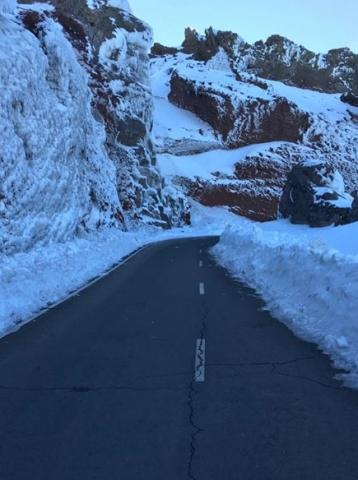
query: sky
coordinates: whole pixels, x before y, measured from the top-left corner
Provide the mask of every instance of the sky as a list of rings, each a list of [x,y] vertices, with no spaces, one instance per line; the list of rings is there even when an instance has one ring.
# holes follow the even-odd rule
[[[183,40],[185,27],[190,26],[202,33],[209,25],[219,30],[230,30],[239,34],[247,41],[251,43],[260,39],[265,39],[272,34],[280,34],[316,52],[325,52],[330,49],[348,46],[358,54],[358,0],[130,0],[133,13],[147,22],[153,27],[156,41],[171,46],[179,46]]]

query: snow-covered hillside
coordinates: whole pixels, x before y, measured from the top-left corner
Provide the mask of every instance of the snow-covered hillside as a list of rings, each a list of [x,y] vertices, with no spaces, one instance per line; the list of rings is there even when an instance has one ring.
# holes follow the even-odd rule
[[[232,36],[226,37],[226,44],[222,38],[223,32],[212,31],[212,43],[227,45],[207,54],[205,61],[198,59],[203,53],[202,44],[196,45],[194,40],[190,50],[185,41],[182,48],[169,52],[154,48],[151,64],[153,90],[156,92],[154,126],[154,141],[160,155],[160,164],[164,173],[169,173],[176,184],[180,185],[186,193],[206,205],[228,205],[237,213],[256,219],[265,220],[277,218],[278,204],[289,170],[298,162],[312,159],[327,162],[342,173],[349,191],[358,189],[358,109],[341,101],[340,94],[300,88],[278,81],[253,75],[245,63],[238,69],[239,54],[231,45]],[[220,149],[233,149],[230,172],[227,167],[226,155],[220,153]],[[193,165],[204,164],[201,172]],[[204,154],[207,150],[219,150],[215,153]],[[187,155],[200,154],[190,160]],[[165,129],[169,115],[170,127]],[[251,145],[257,145],[254,149],[245,149]]]

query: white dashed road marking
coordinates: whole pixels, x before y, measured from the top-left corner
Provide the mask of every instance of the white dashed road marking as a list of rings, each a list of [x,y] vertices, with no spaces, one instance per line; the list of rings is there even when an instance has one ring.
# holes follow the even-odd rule
[[[195,382],[204,382],[205,380],[205,339],[199,338],[201,339],[197,339],[196,347],[195,364]]]
[[[205,287],[204,283],[201,282],[199,285],[199,289],[200,295],[205,295]]]

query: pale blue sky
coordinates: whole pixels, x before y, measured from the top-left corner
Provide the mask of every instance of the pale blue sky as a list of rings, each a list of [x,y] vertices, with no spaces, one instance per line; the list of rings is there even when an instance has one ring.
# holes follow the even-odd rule
[[[287,37],[317,52],[324,52],[332,48],[348,46],[358,53],[358,0],[181,0],[130,0],[133,11],[136,15],[151,24],[154,29],[156,41],[172,46],[179,45],[183,39],[185,26],[191,26],[202,32],[207,27],[211,25],[217,29],[234,31],[250,42],[266,38],[270,35],[276,33]]]

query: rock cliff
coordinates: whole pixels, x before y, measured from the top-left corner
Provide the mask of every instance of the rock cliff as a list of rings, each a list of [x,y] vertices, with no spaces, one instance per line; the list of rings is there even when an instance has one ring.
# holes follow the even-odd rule
[[[0,110],[0,218],[1,246],[3,251],[19,251],[51,241],[63,241],[81,232],[110,227],[126,229],[134,222],[142,222],[165,227],[181,224],[188,216],[186,201],[175,189],[167,187],[156,166],[156,158],[150,138],[152,125],[152,98],[149,75],[149,61],[148,54],[152,41],[151,28],[131,14],[127,1],[109,0],[54,0],[47,2],[35,2],[24,0],[19,6],[13,1],[4,2],[0,11],[0,83],[2,92]]]
[[[281,37],[273,36],[266,41],[249,45],[235,33],[216,31],[210,27],[203,36],[191,29],[186,29],[184,42],[180,48],[169,51],[157,44],[152,52],[152,79],[155,96],[154,142],[158,152],[165,155],[191,155],[217,148],[217,163],[209,176],[194,178],[182,168],[173,181],[183,187],[185,192],[206,205],[225,205],[235,212],[253,219],[270,220],[277,217],[279,202],[289,171],[298,162],[315,159],[341,171],[350,193],[358,187],[358,110],[355,104],[358,73],[357,56],[347,49],[331,51],[324,55],[317,55]],[[219,164],[223,149],[236,149],[238,161],[232,163],[232,171],[229,177],[221,174],[226,167]],[[180,130],[173,124],[169,130],[164,128],[164,112],[168,112],[183,126]],[[255,156],[242,156],[241,148],[256,144]]]

